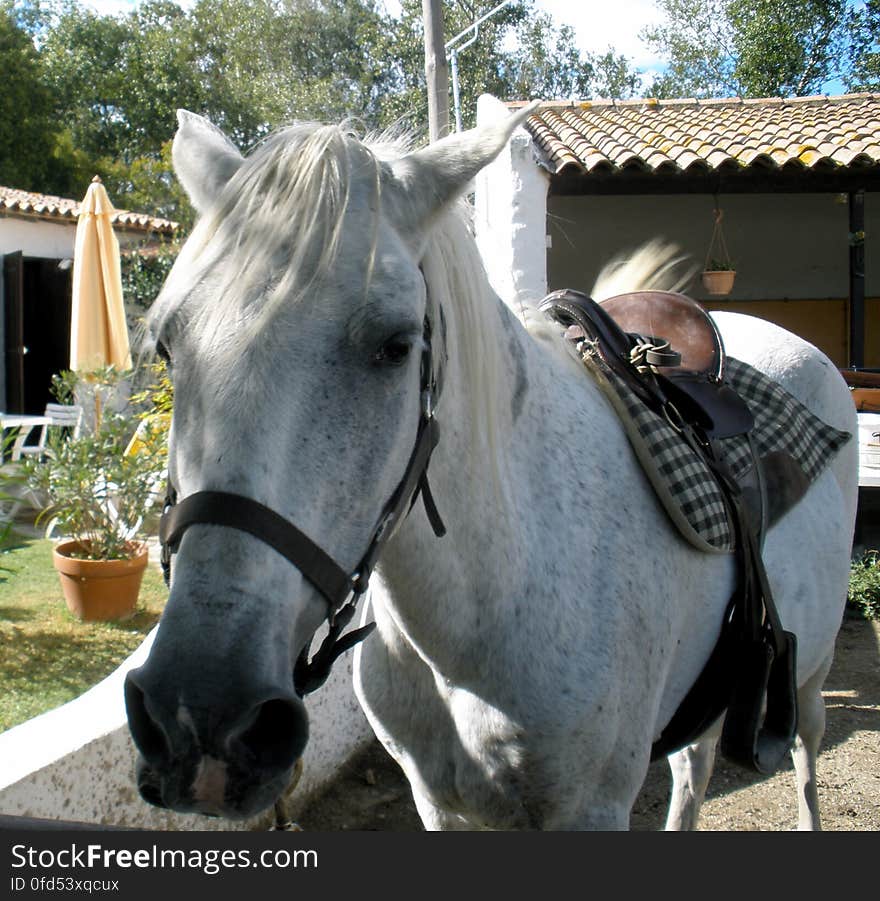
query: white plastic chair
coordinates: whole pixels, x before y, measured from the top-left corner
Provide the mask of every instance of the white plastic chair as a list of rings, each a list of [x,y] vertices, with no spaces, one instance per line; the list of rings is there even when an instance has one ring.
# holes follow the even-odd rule
[[[22,456],[33,456],[42,457],[45,451],[50,428],[62,428],[69,429],[69,436],[74,439],[79,436],[82,424],[83,414],[83,408],[78,405],[68,405],[49,403],[45,409],[45,415],[50,421],[41,427],[35,444],[24,444],[28,436],[22,434],[21,441],[16,440],[11,453],[11,461],[20,460]]]

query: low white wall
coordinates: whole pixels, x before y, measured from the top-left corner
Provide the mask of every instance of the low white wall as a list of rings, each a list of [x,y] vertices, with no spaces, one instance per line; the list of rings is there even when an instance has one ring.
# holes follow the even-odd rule
[[[134,771],[136,753],[127,726],[123,696],[123,683],[126,672],[144,663],[156,630],[118,670],[78,699],[0,734],[0,811],[2,815],[55,819],[151,830],[241,830],[267,828],[266,816],[247,821],[235,822],[194,815],[178,815],[146,804],[136,790]],[[333,779],[341,765],[371,740],[373,735],[352,690],[351,653],[339,659],[326,685],[305,700],[310,717],[310,736],[304,759],[304,771],[298,786],[288,801],[288,811],[294,818],[310,796]]]

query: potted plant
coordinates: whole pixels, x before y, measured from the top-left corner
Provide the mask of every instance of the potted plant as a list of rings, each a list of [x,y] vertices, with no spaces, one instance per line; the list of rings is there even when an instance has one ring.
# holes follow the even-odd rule
[[[165,443],[151,439],[152,426],[141,426],[141,416],[106,408],[96,419],[93,428],[74,438],[56,433],[49,438],[44,457],[23,462],[27,484],[41,501],[41,511],[37,521],[51,521],[57,530],[67,538],[54,547],[53,562],[58,571],[67,605],[73,614],[82,620],[117,620],[133,615],[148,554],[143,525],[145,514],[161,494],[165,462]],[[127,453],[138,427],[147,439]]]
[[[710,295],[721,296],[729,294],[733,287],[736,271],[728,253],[722,225],[723,211],[717,207],[713,210],[714,226],[707,254],[705,266],[702,275],[702,282],[705,289]]]
[[[713,258],[707,262],[706,267],[702,273],[702,282],[705,289],[709,294],[717,296],[728,295],[732,290],[736,274],[735,266],[728,260]]]

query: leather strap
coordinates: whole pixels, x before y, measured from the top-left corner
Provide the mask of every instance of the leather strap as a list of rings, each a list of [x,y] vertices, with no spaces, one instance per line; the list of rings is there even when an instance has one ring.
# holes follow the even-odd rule
[[[295,565],[302,573],[324,596],[333,610],[342,606],[355,587],[352,577],[295,525],[266,506],[245,496],[219,491],[201,491],[188,496],[167,510],[160,521],[159,540],[174,550],[187,527],[196,524],[208,524],[224,526],[246,532],[265,542]]]

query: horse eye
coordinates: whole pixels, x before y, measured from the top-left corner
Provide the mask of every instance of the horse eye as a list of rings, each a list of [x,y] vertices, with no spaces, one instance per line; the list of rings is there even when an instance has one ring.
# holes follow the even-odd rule
[[[380,348],[374,356],[374,362],[382,364],[395,365],[400,365],[406,360],[411,348],[411,343],[404,335],[395,335]]]

